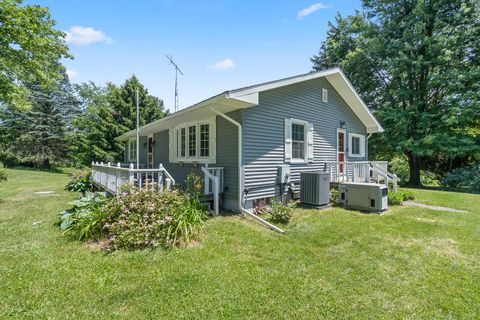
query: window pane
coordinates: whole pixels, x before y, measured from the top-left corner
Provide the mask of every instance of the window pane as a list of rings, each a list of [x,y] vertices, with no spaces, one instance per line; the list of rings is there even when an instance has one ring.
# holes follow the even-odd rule
[[[185,128],[181,128],[181,157],[185,157],[186,151],[186,130]]]
[[[203,124],[201,125],[200,126],[200,156],[203,157],[208,157],[209,155],[209,124]]]
[[[342,132],[338,132],[338,151],[340,152],[344,152],[344,133]]]
[[[292,141],[304,141],[304,125],[298,124],[292,124]]]
[[[190,126],[188,127],[189,139],[189,149],[188,147],[189,152],[188,153],[189,157],[195,157],[196,155],[196,126]]]
[[[305,157],[305,140],[304,142],[305,136],[305,126],[302,124],[298,124],[294,123],[293,125],[292,123],[292,157],[295,159],[304,159]]]
[[[180,134],[178,129],[176,129],[175,132],[175,137],[176,153],[176,157],[177,159],[180,155],[180,140],[179,138]]]
[[[352,154],[357,155],[361,154],[360,153],[360,138],[358,137],[352,137]]]

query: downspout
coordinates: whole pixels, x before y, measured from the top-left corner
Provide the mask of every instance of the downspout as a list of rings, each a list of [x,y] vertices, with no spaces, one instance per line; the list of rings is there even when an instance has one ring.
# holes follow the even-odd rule
[[[241,178],[242,174],[242,164],[243,152],[242,145],[243,147],[242,136],[243,136],[242,131],[242,125],[235,120],[223,113],[218,111],[213,107],[211,107],[211,111],[212,111],[237,127],[238,135],[238,197],[239,205],[238,203],[239,211],[244,214],[247,215],[268,228],[269,228],[280,233],[284,233],[284,230],[281,229],[243,208],[243,197],[242,182]]]

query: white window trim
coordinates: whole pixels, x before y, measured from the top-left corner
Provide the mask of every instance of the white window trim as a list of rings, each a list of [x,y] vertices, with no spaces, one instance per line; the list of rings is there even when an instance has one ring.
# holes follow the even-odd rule
[[[310,126],[308,121],[301,120],[292,118],[288,119],[289,121],[290,129],[289,147],[291,148],[290,153],[290,158],[285,160],[285,162],[293,164],[303,164],[308,163],[314,161],[309,159],[311,154],[313,159],[313,136],[311,138],[312,142],[309,143],[310,135],[314,135],[312,131],[310,134]],[[293,158],[293,141],[292,134],[293,136],[292,125],[295,124],[304,125],[304,158]],[[309,152],[309,148],[312,148],[312,152]]]
[[[129,162],[136,161],[136,149],[135,151],[133,157],[132,156],[132,148],[132,142],[135,144],[133,144],[135,147],[136,148],[136,138],[132,138],[128,140],[127,151],[127,158]]]
[[[322,90],[322,101],[324,102],[328,102],[328,90],[324,88]]]
[[[354,133],[349,133],[348,146],[348,153],[349,157],[355,157],[357,158],[361,157],[365,157],[365,135]],[[352,152],[352,148],[353,144],[352,142],[354,137],[357,138],[359,138],[359,143],[360,153],[358,154],[353,154]]]
[[[171,129],[169,134],[173,137],[170,142],[170,148],[169,152],[171,156],[170,158],[170,162],[175,163],[216,163],[216,124],[215,117],[207,120],[184,123]],[[209,157],[200,156],[201,151],[200,148],[200,125],[209,124]],[[196,126],[196,133],[195,138],[196,148],[195,157],[189,156],[189,133],[188,128],[192,126]],[[182,158],[180,148],[181,140],[180,129],[185,128],[186,139],[185,144],[185,156]],[[178,146],[179,153],[177,157],[177,147]],[[177,131],[178,133],[178,142],[177,139]]]

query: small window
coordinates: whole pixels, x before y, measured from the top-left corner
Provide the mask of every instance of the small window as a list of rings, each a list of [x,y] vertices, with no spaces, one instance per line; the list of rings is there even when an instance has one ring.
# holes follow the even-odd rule
[[[365,136],[360,134],[352,133],[350,134],[349,135],[349,149],[348,149],[350,158],[351,157],[364,157],[365,155]]]
[[[295,159],[304,160],[305,158],[305,126],[304,124],[292,123],[292,158]]]
[[[196,157],[196,125],[194,125],[188,127],[188,142],[189,140],[188,146],[189,144],[188,151],[188,156],[191,157]]]
[[[181,128],[181,141],[180,146],[181,152],[180,157],[184,158],[186,154],[186,128]]]
[[[135,161],[136,159],[136,152],[137,154],[136,145],[136,140],[129,140],[128,147],[128,160],[131,161]]]
[[[360,137],[355,136],[353,137],[352,138],[352,149],[351,151],[352,155],[359,155],[361,154],[360,147]]]
[[[328,90],[326,89],[322,89],[322,101],[324,102],[328,102]]]
[[[209,124],[201,124],[200,127],[200,156],[203,157],[209,157]]]

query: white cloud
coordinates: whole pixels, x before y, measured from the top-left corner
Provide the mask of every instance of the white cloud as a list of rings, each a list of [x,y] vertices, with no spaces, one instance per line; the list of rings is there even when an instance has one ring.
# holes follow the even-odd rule
[[[327,5],[322,3],[318,3],[314,4],[309,7],[305,8],[298,12],[297,17],[297,19],[301,19],[315,12],[316,11],[323,9],[326,9],[331,7],[331,5]]]
[[[231,59],[227,58],[226,59],[216,62],[212,67],[213,69],[218,70],[224,70],[232,68],[235,66],[235,62]]]
[[[70,69],[68,69],[67,68],[66,73],[70,80],[73,80],[78,74],[79,73],[75,71]]]
[[[102,42],[108,44],[112,44],[113,42],[112,38],[108,36],[103,32],[99,30],[95,30],[93,27],[72,26],[69,31],[66,31],[66,35],[65,40],[68,43],[72,43],[78,45],[87,45],[98,42]]]

